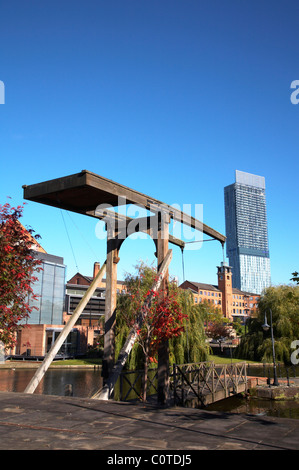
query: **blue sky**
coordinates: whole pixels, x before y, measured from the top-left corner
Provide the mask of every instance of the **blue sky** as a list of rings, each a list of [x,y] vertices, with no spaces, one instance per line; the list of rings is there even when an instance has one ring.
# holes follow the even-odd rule
[[[5,203],[9,195],[13,206],[23,202],[23,186],[79,172],[86,169],[142,192],[169,204],[202,204],[204,222],[225,235],[223,187],[234,182],[235,169],[265,176],[272,280],[273,284],[288,283],[292,272],[299,269],[298,238],[298,152],[299,106],[291,103],[291,82],[299,79],[298,42],[299,6],[297,1],[243,0],[137,0],[62,0],[12,0],[0,2],[0,79],[5,85],[5,104],[0,106],[0,147],[1,169],[0,202]],[[96,237],[96,220],[28,201],[22,221],[42,236],[41,243],[48,252],[64,257],[68,279],[79,269],[83,274],[91,275],[94,260],[103,262],[106,256],[106,242]],[[220,242],[198,244],[199,249],[186,251],[184,257],[185,279],[216,284],[216,268],[223,259]],[[154,243],[148,240],[126,240],[120,252],[119,277],[131,270],[139,259],[154,263]],[[170,273],[183,281],[181,249],[174,247]]]

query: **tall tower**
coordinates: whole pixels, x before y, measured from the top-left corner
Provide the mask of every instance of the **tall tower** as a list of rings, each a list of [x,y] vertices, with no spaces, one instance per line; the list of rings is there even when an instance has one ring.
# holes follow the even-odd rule
[[[236,178],[235,183],[224,188],[226,235],[227,239],[226,248],[227,256],[232,267],[233,271],[233,286],[243,291],[251,293],[261,294],[264,288],[268,287],[271,282],[266,209],[265,188],[265,177],[254,175],[236,170]]]
[[[220,267],[218,267],[218,287],[222,294],[222,311],[225,318],[232,319],[232,304],[233,306],[232,297],[232,268],[226,264],[227,263],[222,262]]]

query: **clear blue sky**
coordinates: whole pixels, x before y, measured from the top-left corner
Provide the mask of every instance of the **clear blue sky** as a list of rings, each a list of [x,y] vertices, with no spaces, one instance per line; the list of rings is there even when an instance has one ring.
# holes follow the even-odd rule
[[[14,206],[23,202],[23,186],[78,172],[86,169],[159,199],[169,204],[203,204],[203,222],[225,234],[223,187],[234,182],[235,169],[265,176],[272,280],[273,284],[288,283],[292,272],[299,269],[298,236],[298,168],[299,105],[291,104],[291,82],[299,79],[299,1],[249,0],[105,0],[11,0],[0,2],[0,79],[5,85],[5,104],[0,106],[0,146],[1,168],[0,203],[4,203],[9,195]],[[95,236],[95,219],[66,213],[63,218],[59,209],[28,202],[21,222],[34,228],[42,237],[41,243],[48,252],[62,256],[67,267],[67,280],[79,269],[83,274],[91,275],[94,260],[105,261],[106,243]],[[193,281],[216,283],[216,266],[223,260],[220,242],[209,242],[185,254],[185,277]],[[119,276],[133,267],[139,259],[154,261],[154,243],[149,240],[125,241],[120,253]],[[183,281],[181,253],[175,246],[171,272]],[[75,255],[74,259],[68,235]]]

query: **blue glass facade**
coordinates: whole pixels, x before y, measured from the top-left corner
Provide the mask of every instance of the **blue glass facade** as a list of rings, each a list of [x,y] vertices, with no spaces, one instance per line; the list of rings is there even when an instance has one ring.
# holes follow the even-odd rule
[[[265,185],[265,178],[240,171],[236,171],[236,182],[224,188],[225,212],[226,234],[227,238],[226,249],[227,255],[229,262],[233,269],[233,286],[243,291],[252,293],[261,294],[264,288],[269,287],[271,280],[266,208]]]
[[[42,253],[36,252],[36,257],[42,260],[42,270],[34,275],[39,279],[33,285],[34,292],[38,295],[38,299],[35,301],[30,300],[29,305],[37,307],[37,309],[33,309],[30,315],[30,318],[26,320],[26,323],[31,324],[61,325],[63,322],[63,314],[65,294],[65,266],[63,263],[63,258]]]

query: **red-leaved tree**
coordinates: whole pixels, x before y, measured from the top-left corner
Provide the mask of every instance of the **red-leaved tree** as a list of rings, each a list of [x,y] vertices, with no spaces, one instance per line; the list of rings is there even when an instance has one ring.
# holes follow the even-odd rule
[[[142,310],[143,316],[143,320],[141,328],[137,332],[138,334],[137,341],[143,352],[144,374],[142,399],[146,401],[148,373],[149,363],[157,363],[157,354],[159,346],[161,343],[179,335],[184,331],[183,320],[188,316],[183,314],[181,306],[178,301],[178,290],[170,287],[169,292],[165,293],[153,292],[152,288],[157,274],[155,269],[148,267],[142,263],[136,267],[138,271],[137,276],[127,275],[126,279],[127,291],[127,295],[120,297],[118,305],[119,312],[118,319],[125,323],[128,328],[132,328],[136,322],[136,317]],[[145,301],[150,294],[154,294],[151,303],[145,307]]]
[[[16,341],[16,333],[23,325],[19,323],[29,316],[33,308],[29,304],[29,298],[35,301],[37,297],[33,291],[33,284],[36,279],[34,275],[40,268],[40,261],[36,259],[32,255],[32,246],[39,235],[33,235],[34,231],[31,229],[26,230],[19,221],[23,214],[24,205],[14,208],[8,203],[0,206],[0,339],[6,348],[12,347]]]

